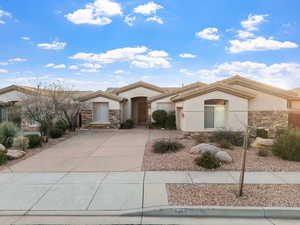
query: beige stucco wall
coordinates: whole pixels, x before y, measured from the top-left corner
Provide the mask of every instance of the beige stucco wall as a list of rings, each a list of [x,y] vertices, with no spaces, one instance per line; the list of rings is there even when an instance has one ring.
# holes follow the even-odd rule
[[[175,95],[164,98],[151,102],[151,113],[157,110],[158,108],[158,103],[171,103],[172,105],[172,110],[175,110],[175,105],[171,100],[172,96],[173,98],[174,96]]]
[[[0,101],[4,102],[15,101],[20,101],[26,97],[26,95],[25,94],[18,91],[12,91],[8,92],[5,93],[1,94],[0,95]]]
[[[93,103],[95,102],[99,102],[99,103],[101,102],[110,104],[109,105],[109,109],[112,110],[120,110],[120,102],[118,101],[113,100],[108,98],[102,97],[95,97],[97,98],[93,98],[86,101],[84,102],[87,104],[87,108],[89,109],[93,109]]]
[[[249,100],[249,111],[283,111],[287,110],[288,105],[286,99],[276,96],[268,94],[241,86],[239,85],[231,85],[239,89],[256,94],[256,98]]]
[[[149,89],[142,87],[138,87],[121,93],[118,95],[127,99],[129,100],[125,103],[124,102],[123,113],[123,118],[124,120],[131,119],[131,98],[138,97],[147,97],[147,98],[155,96],[161,94],[160,92]]]
[[[186,100],[182,103],[183,110],[181,120],[181,129],[187,132],[208,131],[212,131],[212,129],[204,129],[204,101],[210,99],[223,99],[228,101],[228,113],[227,118],[226,129],[236,131],[243,130],[248,123],[248,100],[246,99],[218,91],[215,91],[210,93],[190,99]],[[176,107],[180,107],[182,105],[177,102]]]

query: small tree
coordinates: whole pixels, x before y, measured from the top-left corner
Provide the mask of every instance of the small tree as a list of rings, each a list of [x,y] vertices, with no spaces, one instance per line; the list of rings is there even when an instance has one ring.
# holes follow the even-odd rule
[[[42,90],[41,85],[38,85],[34,92],[31,93],[22,97],[22,100],[21,104],[22,108],[22,112],[25,118],[29,121],[35,121],[39,123],[39,128],[41,135],[41,136],[45,137],[45,141],[47,142],[48,141],[49,131],[53,123],[54,118],[58,116],[58,112],[55,110],[55,106],[53,103],[52,99],[49,95],[49,94],[52,90],[47,89],[43,89]]]

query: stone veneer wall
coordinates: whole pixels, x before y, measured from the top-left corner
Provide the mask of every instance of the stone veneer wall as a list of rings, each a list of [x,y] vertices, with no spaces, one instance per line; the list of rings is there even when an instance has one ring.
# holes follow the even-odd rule
[[[121,111],[119,110],[109,110],[109,120],[110,124],[89,124],[94,121],[93,120],[92,114],[92,110],[83,110],[82,112],[81,110],[82,127],[88,127],[107,128],[119,128],[121,121]]]
[[[249,111],[248,114],[248,125],[251,127],[258,128],[262,128],[268,130],[270,136],[274,136],[275,135],[277,130],[280,129],[289,127],[288,126],[288,112],[286,111]]]

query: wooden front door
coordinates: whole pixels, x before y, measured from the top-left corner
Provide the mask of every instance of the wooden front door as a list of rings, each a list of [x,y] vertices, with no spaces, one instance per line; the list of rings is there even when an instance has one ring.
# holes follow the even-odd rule
[[[147,121],[147,103],[145,102],[138,102],[138,123],[141,124],[145,124]]]

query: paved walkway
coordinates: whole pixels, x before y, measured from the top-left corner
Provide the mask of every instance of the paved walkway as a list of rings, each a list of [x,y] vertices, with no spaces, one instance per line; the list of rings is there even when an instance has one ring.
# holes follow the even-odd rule
[[[30,212],[31,213],[50,211],[65,211],[71,211],[90,212],[101,211],[110,212],[133,210],[151,207],[168,206],[168,201],[166,187],[166,183],[228,183],[233,184],[238,182],[239,172],[202,172],[188,171],[180,172],[117,172],[77,173],[73,172],[69,173],[0,173],[0,213],[6,211],[16,211],[22,214]],[[278,172],[274,173],[264,172],[248,172],[245,177],[246,183],[253,184],[300,184],[300,172]]]
[[[145,145],[149,137],[149,131],[144,129],[135,129],[131,130],[101,130],[83,131],[78,135],[51,147],[31,157],[10,167],[13,171],[20,172],[85,172],[108,171],[140,171],[141,169]]]

